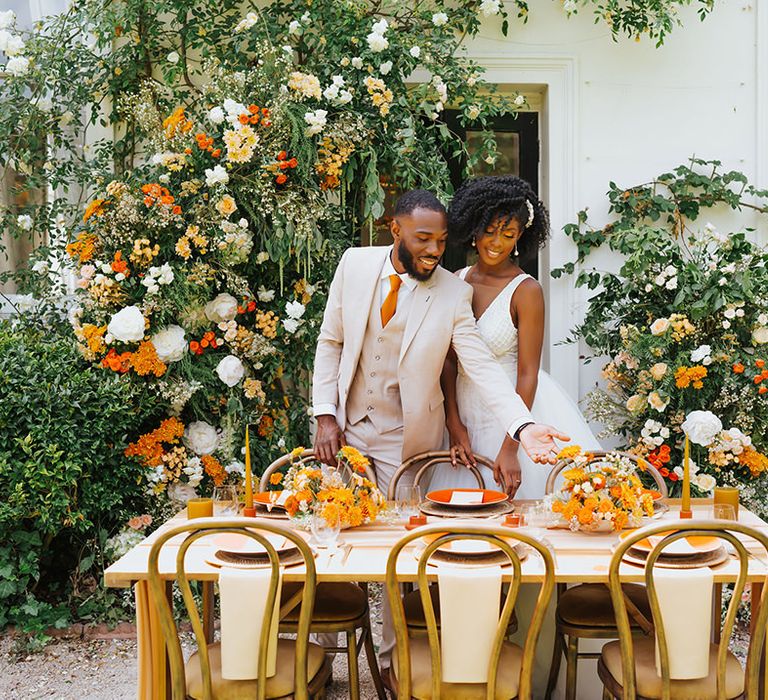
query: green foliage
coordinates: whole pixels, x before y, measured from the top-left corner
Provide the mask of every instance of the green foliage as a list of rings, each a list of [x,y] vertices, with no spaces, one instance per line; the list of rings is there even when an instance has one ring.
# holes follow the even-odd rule
[[[10,623],[31,634],[39,634],[48,627],[66,625],[77,602],[72,596],[72,582],[102,568],[89,534],[102,528],[114,528],[139,506],[142,497],[135,486],[138,474],[136,465],[122,456],[126,434],[153,413],[152,401],[110,377],[106,382],[103,371],[85,365],[66,330],[41,329],[0,323],[0,469],[0,491],[4,494],[0,508],[0,627]]]

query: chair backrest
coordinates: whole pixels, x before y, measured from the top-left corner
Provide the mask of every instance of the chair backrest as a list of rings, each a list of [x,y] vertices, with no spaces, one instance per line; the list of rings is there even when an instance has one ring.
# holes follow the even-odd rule
[[[743,543],[735,534],[740,534],[753,538],[768,552],[768,535],[736,521],[687,520],[676,522],[672,527],[669,521],[648,526],[637,530],[622,540],[615,551],[609,567],[609,586],[615,611],[621,649],[624,700],[636,698],[636,682],[632,634],[619,573],[623,557],[634,544],[650,536],[664,537],[651,551],[646,560],[645,579],[656,632],[662,681],[662,700],[671,700],[669,654],[653,572],[658,557],[669,544],[688,536],[710,536],[719,538],[731,544],[738,554],[740,570],[722,629],[717,655],[717,700],[726,700],[725,675],[729,643],[748,573],[749,555]],[[748,700],[758,700],[761,659],[768,621],[766,586],[763,590],[757,619],[750,643],[747,661],[744,697]],[[701,615],[711,615],[711,610],[702,610]]]
[[[268,490],[270,476],[275,472],[288,467],[292,464],[303,464],[316,463],[317,460],[313,451],[309,449],[305,449],[300,455],[294,457],[292,452],[284,455],[277,459],[268,466],[260,478],[259,489],[262,492]],[[366,478],[375,484],[377,483],[374,469],[369,465],[365,471]]]
[[[436,550],[455,540],[472,540],[483,541],[503,551],[510,558],[512,579],[508,589],[496,631],[490,661],[486,697],[496,698],[496,679],[502,648],[521,582],[521,560],[514,546],[519,543],[527,544],[541,556],[544,564],[544,578],[534,610],[524,647],[518,698],[525,700],[531,697],[531,684],[535,649],[545,613],[554,587],[554,562],[550,551],[541,543],[516,529],[463,522],[465,523],[444,523],[417,528],[400,539],[393,547],[388,557],[385,584],[392,611],[395,632],[399,690],[398,697],[410,698],[412,689],[410,647],[409,636],[397,573],[398,559],[404,548],[415,540],[428,536],[435,537],[424,549],[419,558],[417,574],[419,587],[427,628],[432,666],[432,700],[440,700],[442,670],[439,633],[427,577],[427,562]]]
[[[169,572],[160,573],[159,562],[161,551],[171,538],[184,534],[186,536],[177,548],[175,575],[197,642],[203,685],[203,700],[213,700],[211,669],[208,653],[208,644],[198,608],[185,569],[185,556],[191,544],[203,537],[223,533],[235,533],[244,535],[258,542],[268,553],[272,570],[272,574],[261,632],[258,663],[257,700],[263,700],[266,696],[267,654],[278,583],[279,563],[278,554],[264,533],[279,534],[294,543],[304,559],[306,574],[302,595],[296,641],[295,686],[295,697],[300,700],[308,700],[307,681],[308,639],[316,588],[316,573],[313,554],[305,540],[293,530],[266,520],[256,520],[252,518],[204,518],[193,520],[165,531],[156,539],[150,551],[148,567],[150,589],[157,605],[162,633],[166,642],[172,685],[172,700],[184,700],[186,696],[186,684],[185,667],[176,624],[164,587]]]
[[[427,471],[439,464],[451,464],[451,451],[429,451],[415,455],[407,460],[397,469],[390,482],[387,495],[388,500],[396,500],[397,487],[401,479],[407,474],[414,473],[413,485],[419,486]],[[479,470],[472,465],[469,469],[478,483],[478,488],[484,488],[483,478]],[[493,470],[493,462],[486,457],[479,455],[475,455],[476,462]],[[464,469],[468,468],[461,464],[456,469]]]
[[[591,457],[589,464],[598,463],[604,460],[608,455],[615,454],[634,463],[640,473],[648,473],[653,479],[659,492],[664,499],[668,496],[668,489],[665,481],[659,470],[647,461],[639,458],[635,455],[625,452],[596,450],[588,452]],[[545,487],[545,494],[551,494],[554,490],[557,477],[566,469],[572,467],[572,462],[568,461],[562,461],[551,470],[547,479]]]

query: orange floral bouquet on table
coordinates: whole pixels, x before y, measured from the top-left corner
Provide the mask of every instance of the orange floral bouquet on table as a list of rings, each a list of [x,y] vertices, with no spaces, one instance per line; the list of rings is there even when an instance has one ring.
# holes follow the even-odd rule
[[[330,520],[336,520],[337,513],[342,528],[357,526],[375,521],[385,506],[385,496],[365,474],[370,461],[354,448],[345,446],[338,453],[339,468],[333,468],[322,465],[318,462],[308,464],[294,461],[302,454],[304,447],[293,449],[291,465],[284,474],[275,471],[270,480],[272,486],[290,492],[284,504],[291,517],[301,522],[311,513],[316,503],[324,504],[322,512]],[[277,502],[278,492],[274,490],[273,501]]]
[[[571,467],[562,472],[565,481],[560,491],[548,497],[552,511],[566,521],[571,529],[592,531],[610,528],[617,531],[627,527],[638,527],[643,517],[651,517],[654,512],[653,495],[641,485],[634,463],[619,453],[612,453],[593,463],[591,455],[582,451],[579,446],[570,446],[559,452],[558,459],[572,463]]]

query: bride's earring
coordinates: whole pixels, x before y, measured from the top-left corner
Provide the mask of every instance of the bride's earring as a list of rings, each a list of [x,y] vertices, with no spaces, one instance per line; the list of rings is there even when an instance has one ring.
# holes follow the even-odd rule
[[[471,241],[471,246],[474,248],[476,248],[476,239],[473,238]]]
[[[513,255],[514,253],[514,257],[519,257],[518,247],[517,245],[517,241],[516,239]]]

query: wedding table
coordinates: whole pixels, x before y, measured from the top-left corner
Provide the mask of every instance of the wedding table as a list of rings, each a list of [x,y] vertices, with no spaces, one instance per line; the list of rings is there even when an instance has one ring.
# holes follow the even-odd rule
[[[105,571],[105,585],[109,587],[135,587],[138,647],[138,695],[141,700],[165,700],[167,685],[164,641],[148,587],[148,557],[152,544],[160,533],[186,521],[185,511],[169,520]],[[402,523],[381,523],[344,530],[340,537],[341,542],[352,545],[348,556],[338,554],[332,558],[321,552],[315,560],[318,582],[384,582],[387,558],[392,545],[406,533]],[[617,539],[616,533],[593,533],[575,532],[565,529],[548,529],[546,534],[556,553],[556,581],[563,583],[607,582],[611,550]],[[202,538],[190,546],[185,560],[188,578],[210,583],[203,587],[206,627],[212,635],[213,584],[218,578],[219,569],[205,561],[213,546]],[[748,580],[751,584],[753,613],[756,609],[768,571],[768,562],[765,557],[750,555]],[[183,534],[167,542],[158,561],[161,575],[168,580],[167,592],[169,596],[176,569],[176,554]],[[715,584],[735,582],[739,572],[739,562],[731,556],[728,561],[713,568]],[[529,556],[522,562],[522,581],[526,583],[542,582],[543,566],[538,556]],[[399,558],[398,573],[403,580],[416,581],[417,559],[404,554]],[[768,533],[768,523],[743,507],[739,511],[739,521]],[[621,579],[626,582],[643,582],[644,568],[626,564],[621,567]],[[711,518],[711,499],[693,499],[694,518]],[[285,581],[302,581],[304,566],[285,567],[283,575]],[[679,500],[669,499],[670,510],[661,517],[673,521],[679,511]],[[430,517],[430,524],[440,521]]]

